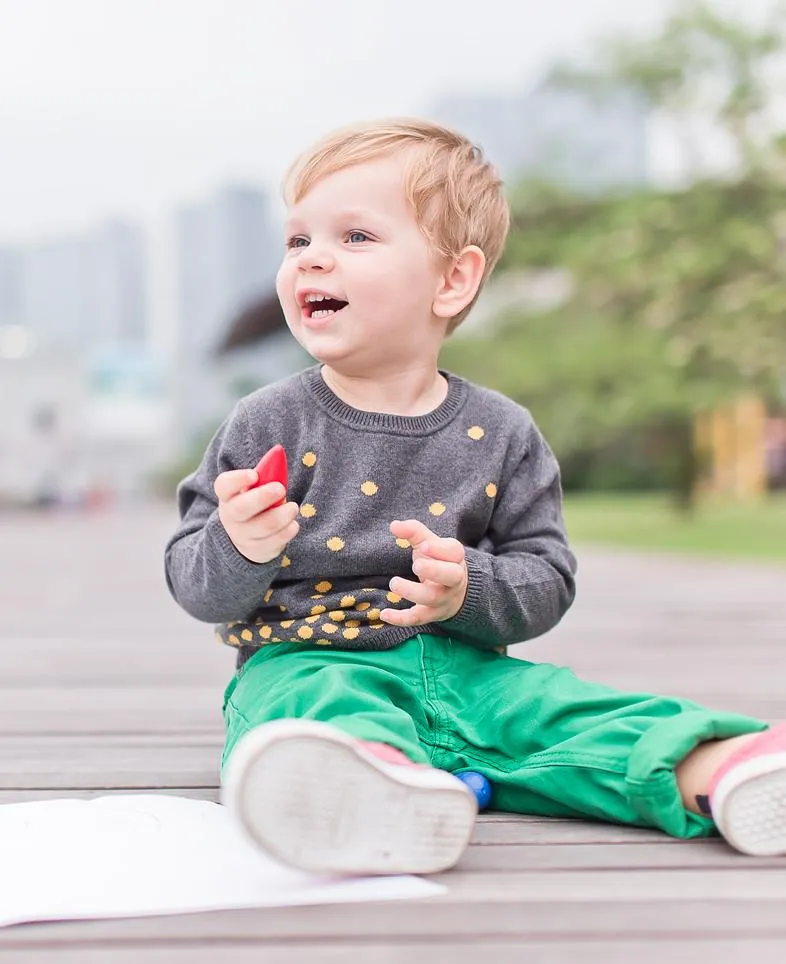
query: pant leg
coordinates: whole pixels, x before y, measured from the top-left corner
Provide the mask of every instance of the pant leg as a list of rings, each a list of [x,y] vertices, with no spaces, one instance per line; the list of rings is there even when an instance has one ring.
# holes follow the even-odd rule
[[[712,820],[685,811],[674,774],[675,767],[698,743],[763,730],[768,724],[742,715],[707,709],[686,699],[642,693],[622,693],[608,687],[580,680],[567,668],[525,662],[496,653],[480,652],[458,642],[425,636],[426,682],[445,717],[452,721],[452,731],[444,742],[447,754],[442,765],[451,770],[475,769],[487,776],[494,788],[493,807],[519,813],[585,818],[659,828],[676,837],[706,836],[714,832]],[[435,667],[430,652],[437,652]]]
[[[300,644],[276,644],[262,648],[244,664],[226,689],[223,712],[226,726],[226,738],[222,761],[222,769],[238,740],[251,729],[273,719],[296,718],[327,722],[360,739],[386,743],[399,749],[415,762],[429,763],[429,755],[420,737],[428,739],[430,724],[423,692],[422,675],[417,649],[409,641],[396,649],[381,652],[343,651]]]

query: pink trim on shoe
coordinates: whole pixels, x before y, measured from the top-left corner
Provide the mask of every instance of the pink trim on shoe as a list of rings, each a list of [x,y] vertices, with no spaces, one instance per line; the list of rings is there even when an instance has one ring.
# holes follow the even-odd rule
[[[371,754],[384,762],[392,764],[408,766],[418,766],[400,750],[386,743],[359,740],[358,744]]]
[[[781,723],[753,737],[732,754],[718,769],[710,781],[709,793],[710,809],[718,830],[731,845],[743,853],[754,855],[786,855],[786,723]]]

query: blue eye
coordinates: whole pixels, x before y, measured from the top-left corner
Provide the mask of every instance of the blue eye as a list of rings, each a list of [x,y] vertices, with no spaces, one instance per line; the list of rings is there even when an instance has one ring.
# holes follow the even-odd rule
[[[286,244],[287,248],[296,248],[303,247],[308,245],[308,241],[305,237],[296,236],[288,239]]]
[[[371,239],[369,237],[364,231],[351,231],[348,236],[348,240],[353,243],[362,243]]]

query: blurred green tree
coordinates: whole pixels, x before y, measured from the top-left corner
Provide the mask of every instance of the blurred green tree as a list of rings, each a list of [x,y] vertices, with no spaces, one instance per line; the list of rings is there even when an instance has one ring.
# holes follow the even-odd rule
[[[763,394],[774,392],[786,368],[786,190],[783,142],[767,134],[764,120],[771,105],[765,69],[768,59],[784,51],[784,7],[778,6],[770,23],[758,28],[722,17],[709,3],[684,2],[653,40],[616,40],[602,46],[600,66],[592,71],[556,69],[557,82],[603,91],[619,85],[635,88],[655,110],[667,111],[682,128],[688,184],[680,190],[640,190],[626,196],[578,197],[549,184],[522,183],[512,196],[513,221],[509,245],[499,271],[529,272],[558,268],[567,273],[567,296],[555,307],[540,313],[508,312],[489,333],[455,339],[446,346],[442,362],[529,405],[563,459],[580,458],[646,432],[662,480],[670,485],[681,507],[691,507],[703,456],[694,445],[693,417],[751,386]],[[726,131],[737,157],[733,177],[706,177],[691,123],[697,112],[710,116]]]

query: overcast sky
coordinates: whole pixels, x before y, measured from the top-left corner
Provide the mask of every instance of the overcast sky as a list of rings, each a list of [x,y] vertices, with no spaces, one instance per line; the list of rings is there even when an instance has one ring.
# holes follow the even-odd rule
[[[340,123],[379,115],[427,113],[430,104],[446,93],[525,89],[557,58],[579,57],[599,34],[624,30],[642,31],[655,24],[673,4],[668,0],[219,0],[0,0],[0,240],[21,240],[77,230],[112,213],[147,219],[168,214],[178,203],[202,197],[226,181],[240,179],[276,188],[278,180],[291,155],[315,136]],[[769,0],[745,0],[749,6],[765,5]]]

